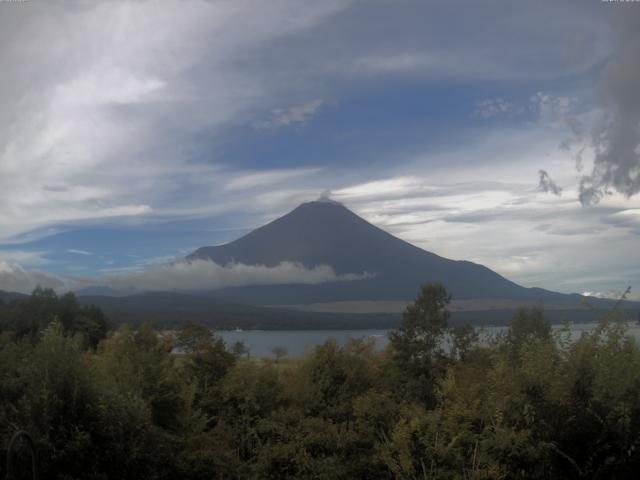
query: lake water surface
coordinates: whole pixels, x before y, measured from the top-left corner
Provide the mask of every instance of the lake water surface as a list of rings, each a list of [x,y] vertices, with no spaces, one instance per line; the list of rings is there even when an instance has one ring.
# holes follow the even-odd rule
[[[389,342],[388,336],[389,330],[381,329],[371,330],[283,330],[275,331],[257,330],[235,331],[217,331],[229,346],[238,341],[242,341],[249,350],[251,355],[257,357],[265,357],[272,356],[272,350],[276,347],[286,347],[289,356],[300,356],[310,351],[316,346],[321,344],[330,339],[335,339],[340,345],[344,345],[349,338],[371,338],[375,339],[377,349],[383,349]],[[595,323],[571,324],[571,335],[575,340],[583,333],[594,329],[598,325]],[[507,327],[485,327],[480,330],[481,341],[505,329]],[[632,324],[628,326],[628,334],[640,341],[640,325]],[[559,325],[553,325],[554,330],[562,327]]]

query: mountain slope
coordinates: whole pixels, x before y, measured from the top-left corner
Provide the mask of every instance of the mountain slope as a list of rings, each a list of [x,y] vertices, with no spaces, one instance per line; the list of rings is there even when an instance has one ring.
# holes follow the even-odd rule
[[[5,291],[0,290],[0,301],[5,302],[11,302],[11,301],[25,298],[29,297],[26,295],[21,293]]]
[[[319,265],[329,265],[339,274],[369,272],[374,278],[347,282],[333,282],[316,285],[276,285],[226,288],[217,291],[217,296],[252,303],[303,303],[348,300],[385,300],[413,298],[421,284],[432,281],[441,281],[456,298],[547,299],[559,300],[568,296],[544,290],[524,288],[481,265],[466,261],[456,261],[444,258],[403,241],[367,222],[340,204],[329,202],[310,202],[301,205],[288,214],[228,244],[212,247],[202,247],[186,259],[207,259],[223,265],[233,262],[255,265],[275,266],[284,261],[296,261],[310,268]]]

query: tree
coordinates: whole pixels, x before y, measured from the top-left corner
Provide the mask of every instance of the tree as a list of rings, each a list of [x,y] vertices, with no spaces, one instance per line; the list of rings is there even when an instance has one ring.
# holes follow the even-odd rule
[[[450,302],[451,298],[441,283],[423,285],[414,303],[406,308],[400,328],[390,334],[390,341],[393,348],[393,357],[400,369],[409,374],[407,385],[419,399],[427,403],[434,403],[434,379],[443,372],[437,372],[440,368],[436,360],[443,356],[442,343],[444,334],[447,327],[450,313],[447,308]]]
[[[521,308],[516,312],[508,329],[506,335],[506,339],[507,347],[510,351],[513,357],[516,358],[524,345],[534,339],[548,341],[551,337],[551,324],[545,317],[541,307],[535,306],[529,311],[523,308]]]
[[[276,360],[276,364],[278,364],[281,358],[285,357],[286,356],[288,352],[286,348],[287,347],[279,346],[275,346],[272,350],[273,355],[274,355]]]
[[[226,346],[224,340],[218,336],[208,327],[191,322],[186,322],[177,334],[177,346],[183,349],[188,360],[187,367],[197,379],[202,389],[206,390],[208,386],[221,379],[234,364],[235,360],[234,354],[226,350]]]
[[[36,346],[22,340],[5,353],[12,353],[11,358],[0,358],[4,378],[0,379],[0,442],[18,430],[27,430],[33,439],[38,455],[38,467],[44,478],[80,478],[81,473],[89,468],[95,451],[91,438],[91,431],[98,418],[97,400],[92,375],[78,339],[65,336],[60,321],[52,321],[40,334]]]
[[[250,352],[247,346],[241,341],[237,341],[235,342],[234,342],[231,348],[232,353],[238,358],[242,358],[245,354],[249,359],[250,355]]]
[[[450,313],[447,308],[451,298],[441,283],[424,285],[414,303],[408,306],[403,314],[403,320],[400,328],[390,335],[391,342],[395,349],[409,360],[423,357],[427,354],[432,354],[440,351],[442,338],[450,317]]]
[[[473,346],[478,342],[478,334],[472,325],[468,324],[464,324],[462,325],[456,325],[450,330],[451,340],[451,353],[454,358],[459,358],[460,360],[464,360]]]
[[[5,307],[0,309],[0,331],[10,332],[15,339],[28,338],[34,345],[39,339],[40,333],[53,321],[58,320],[63,334],[70,337],[79,334],[84,338],[84,346],[95,349],[99,342],[105,338],[110,327],[108,319],[98,307],[91,305],[80,306],[74,294],[70,292],[59,297],[52,289],[44,289],[37,287],[30,297],[13,301]]]

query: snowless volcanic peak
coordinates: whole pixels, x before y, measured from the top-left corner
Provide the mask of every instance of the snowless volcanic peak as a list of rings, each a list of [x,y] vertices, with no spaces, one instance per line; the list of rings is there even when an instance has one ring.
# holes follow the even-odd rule
[[[233,263],[274,266],[286,261],[297,262],[309,268],[321,265],[331,266],[337,274],[369,274],[363,279],[331,285],[304,286],[306,292],[315,291],[308,297],[320,301],[353,299],[368,300],[412,299],[420,285],[429,282],[441,281],[456,298],[540,299],[563,295],[539,289],[524,288],[481,265],[472,262],[450,260],[412,245],[371,224],[341,204],[327,198],[302,204],[289,213],[225,245],[200,248],[186,259],[207,259],[222,265]],[[280,295],[286,286],[270,286],[269,290]]]

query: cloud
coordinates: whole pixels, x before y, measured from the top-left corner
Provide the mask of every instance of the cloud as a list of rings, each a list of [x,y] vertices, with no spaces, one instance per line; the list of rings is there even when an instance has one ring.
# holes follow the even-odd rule
[[[93,255],[93,253],[88,251],[76,249],[67,249],[66,251],[69,253],[71,253],[85,256],[89,256]]]
[[[253,183],[241,192],[225,188],[228,170],[244,171],[270,159],[227,157],[227,146],[235,140],[232,133],[252,125],[257,118],[275,128],[304,124],[334,99],[361,87],[373,75],[444,76],[461,80],[531,76],[556,77],[587,69],[602,58],[599,22],[592,9],[560,5],[524,7],[506,21],[496,24],[495,18],[505,10],[499,3],[465,6],[466,14],[447,2],[435,6],[409,2],[400,9],[382,1],[366,6],[357,2],[330,0],[324,2],[280,0],[268,3],[240,0],[232,2],[166,1],[160,9],[148,2],[73,2],[63,8],[55,2],[30,2],[29,8],[5,8],[0,23],[0,54],[4,60],[0,86],[0,225],[0,242],[6,242],[33,230],[61,224],[149,221],[159,217],[195,217],[256,207],[247,191],[254,190],[257,197],[265,187]],[[465,38],[450,35],[449,22],[453,18],[466,33]],[[495,39],[487,46],[486,28],[495,28]],[[59,35],[59,25],[67,25],[67,35]],[[584,32],[575,46],[576,28]],[[334,187],[326,184],[313,189]]]
[[[562,192],[562,188],[560,187],[553,181],[545,170],[539,170],[539,181],[538,188],[541,192],[550,193],[557,196],[561,196]]]
[[[326,45],[334,50],[335,69],[354,75],[408,75],[431,78],[482,79],[541,79],[583,72],[603,59],[603,31],[594,5],[584,8],[572,1],[541,6],[524,5],[516,12],[506,12],[502,1],[478,2],[443,2],[434,4],[421,2],[403,2],[403,9],[380,1],[361,9],[353,8],[334,22],[335,28],[323,37]],[[353,31],[354,42],[345,42],[344,31]],[[452,24],[459,31],[466,31],[464,36],[452,34]],[[344,60],[345,53],[357,60],[349,63]],[[489,28],[492,33],[489,39],[486,34]]]
[[[630,209],[620,210],[613,213],[607,217],[604,221],[610,225],[629,229],[630,231],[640,235],[640,208],[632,208]]]
[[[288,85],[282,85],[268,66],[258,72],[245,57],[257,54],[280,39],[311,29],[328,16],[346,7],[345,2],[330,0],[320,3],[277,0],[268,6],[248,1],[229,2],[167,1],[159,9],[147,2],[75,2],[62,9],[58,4],[35,2],[27,8],[4,8],[0,24],[0,52],[5,66],[0,81],[0,215],[0,243],[11,241],[30,231],[60,224],[151,218],[155,216],[197,212],[202,205],[222,205],[221,158],[215,147],[226,142],[229,128],[250,124],[255,112],[266,111],[275,103],[289,104]],[[272,112],[270,120],[281,127],[306,122],[322,106],[322,100],[301,93],[308,101]],[[224,198],[226,208],[242,202],[240,198]],[[59,35],[60,24],[67,25],[67,35]]]
[[[564,96],[557,96],[539,91],[529,98],[532,109],[536,110],[542,119],[550,117],[564,117],[571,113],[577,106],[577,99],[572,97]]]
[[[622,39],[612,51],[611,28],[602,19],[600,2],[529,2],[514,10],[505,10],[503,2],[466,2],[463,9],[454,2],[404,2],[401,8],[389,2],[275,0],[269,3],[238,0],[233,2],[165,1],[161,9],[149,2],[73,2],[62,7],[56,2],[29,2],[28,8],[5,8],[0,19],[0,55],[3,60],[0,96],[0,244],[20,244],[64,230],[71,234],[78,223],[138,224],[234,217],[237,224],[256,226],[329,188],[348,206],[405,239],[441,254],[483,262],[499,271],[513,267],[517,281],[569,289],[606,265],[620,277],[634,278],[633,247],[638,241],[613,213],[638,206],[622,206],[614,183],[587,182],[610,210],[579,211],[574,167],[561,168],[567,152],[553,152],[560,140],[541,128],[564,123],[586,138],[592,130],[590,122],[575,119],[573,95],[613,52],[617,57],[609,66],[618,79],[625,64],[638,64]],[[431,92],[490,96],[477,112],[483,118],[506,117],[510,128],[481,126],[476,133],[457,122],[429,147],[410,136],[411,121]],[[377,131],[378,118],[352,128],[354,104],[401,99],[406,86],[419,86],[419,102],[400,121],[403,146],[393,145],[394,128],[384,129],[384,139],[391,138],[388,149],[374,152],[365,162],[358,156],[363,132]],[[539,169],[548,170],[565,190],[562,198],[537,192],[533,182]],[[301,133],[326,123],[310,121],[332,104],[340,135],[319,128],[303,146]],[[321,171],[303,166],[318,163],[313,141],[329,146],[334,163]],[[596,225],[579,250],[558,233],[585,231]],[[634,91],[625,87],[626,98],[612,101],[626,111],[633,107]],[[256,119],[271,125],[275,132],[254,131]],[[617,288],[613,273],[597,289]],[[442,123],[456,122],[456,108],[448,109]],[[515,268],[530,258],[531,274]],[[611,104],[610,95],[602,95],[601,109]],[[529,87],[558,89],[532,94]],[[552,225],[547,231],[536,230],[536,224]],[[611,118],[634,119],[621,113]],[[525,91],[519,103],[514,94]]]
[[[305,124],[312,116],[316,115],[318,111],[324,102],[320,99],[314,99],[286,108],[279,108],[272,110],[269,119],[256,124],[256,128],[272,128],[284,126],[289,126],[295,124]]]
[[[608,299],[614,299],[619,300],[625,292],[623,291],[586,291],[581,294],[587,297],[589,297]],[[640,294],[635,294],[631,291],[626,297],[627,300],[636,301],[640,301]]]
[[[29,251],[10,249],[0,249],[0,261],[12,263],[17,263],[25,265],[41,265],[50,262],[45,258],[46,252],[38,251]]]
[[[513,112],[515,108],[514,104],[501,98],[496,98],[492,99],[487,99],[476,102],[476,106],[474,114],[475,115],[486,119],[508,113]]]
[[[40,270],[33,269],[28,271],[18,264],[0,260],[0,290],[21,293],[31,293],[36,287],[51,288],[56,289],[65,288],[65,282],[56,276]]]
[[[424,190],[430,188],[425,185],[424,179],[416,176],[401,176],[383,180],[377,180],[354,185],[332,191],[332,195],[338,199],[348,200],[352,200],[360,198],[385,196],[386,197],[405,197],[410,195],[417,190]]]
[[[507,117],[522,116],[526,114],[534,116],[537,123],[554,127],[566,127],[568,123],[577,122],[575,115],[579,105],[578,99],[574,97],[554,95],[546,92],[538,91],[527,99],[507,101],[501,98],[490,98],[476,101],[474,116],[486,119],[497,117]]]
[[[208,290],[236,286],[287,284],[316,284],[328,282],[342,282],[362,280],[372,278],[376,274],[367,272],[340,274],[336,274],[332,267],[325,265],[318,265],[312,268],[307,268],[297,262],[283,262],[273,267],[235,263],[222,266],[208,260],[181,261],[166,262],[168,257],[150,259],[143,268],[139,266],[126,269],[105,270],[101,277],[63,277],[32,269],[28,270],[17,264],[0,260],[0,290],[30,293],[38,286],[63,291],[96,285],[120,289],[142,291],[191,290]]]
[[[297,169],[277,169],[254,171],[242,171],[234,173],[225,184],[225,189],[230,190],[244,190],[254,188],[260,186],[272,185],[291,180],[295,178],[306,177],[316,175],[323,170],[319,168],[301,168]]]
[[[580,129],[574,130],[578,159],[587,147],[593,155],[593,165],[590,172],[581,178],[580,187],[580,200],[583,205],[594,205],[613,190],[630,197],[640,192],[640,96],[638,90],[640,83],[640,28],[640,10],[633,5],[621,5],[614,18],[612,27],[616,33],[615,53],[601,76],[596,93],[600,116],[587,134]]]
[[[556,148],[563,136],[563,131],[536,124],[523,129],[501,127],[473,142],[438,154],[428,153],[425,160],[416,160],[411,170],[405,162],[402,174],[353,183],[331,191],[332,195],[369,221],[406,241],[447,258],[473,261],[485,265],[512,280],[529,287],[539,286],[569,293],[587,290],[619,289],[623,285],[637,285],[640,268],[636,251],[637,236],[632,229],[637,223],[634,213],[616,215],[616,212],[640,208],[640,199],[631,201],[618,194],[610,196],[598,206],[587,209],[581,208],[576,187],[564,187],[563,196],[550,195],[538,190],[536,184],[526,179],[536,177],[540,166],[555,172],[554,179],[559,185],[570,185],[576,178],[569,154]],[[447,168],[438,167],[448,162]]]
[[[578,236],[582,237],[590,235],[595,235],[601,233],[606,230],[606,226],[597,224],[593,225],[559,225],[541,224],[534,228],[537,230],[542,231],[552,235],[574,236]]]
[[[284,262],[274,267],[267,267],[263,265],[248,265],[237,263],[222,266],[208,260],[197,260],[188,262],[184,261],[157,266],[141,272],[114,273],[106,275],[101,279],[99,283],[115,288],[132,288],[140,290],[199,290],[212,289],[235,286],[258,285],[287,284],[313,284],[329,282],[360,280],[370,278],[373,274],[365,273],[354,273],[337,275],[333,269],[326,265],[319,265],[312,268],[306,268],[299,263],[289,262]]]

